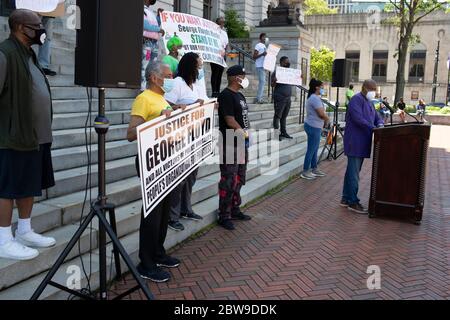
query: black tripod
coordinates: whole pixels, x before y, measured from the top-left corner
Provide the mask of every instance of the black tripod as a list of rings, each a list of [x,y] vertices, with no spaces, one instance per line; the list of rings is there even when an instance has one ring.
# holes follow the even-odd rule
[[[337,147],[338,141],[338,133],[343,139],[344,133],[339,123],[338,115],[339,111],[339,88],[337,88],[337,94],[336,103],[334,108],[333,119],[333,123],[330,127],[326,140],[327,140],[323,148],[319,157],[319,162],[323,160],[322,158],[326,150],[328,153],[326,159],[331,161],[332,160],[336,160],[345,152],[342,150],[338,153]]]
[[[114,300],[118,300],[141,288],[148,300],[155,298],[152,294],[144,281],[140,276],[133,263],[120,242],[117,236],[115,213],[115,206],[106,202],[105,158],[106,152],[105,150],[106,134],[109,128],[109,121],[105,116],[105,88],[99,88],[99,113],[95,121],[95,129],[98,135],[98,198],[88,216],[86,216],[81,225],[72,238],[44,279],[32,296],[30,300],[37,300],[48,285],[50,285],[78,297],[90,300],[94,300],[95,298],[71,289],[52,281],[52,279],[68,255],[79,240],[83,233],[96,216],[99,220],[98,240],[99,250],[99,267],[100,289],[99,300],[108,300],[107,283],[106,232],[112,241],[116,272],[116,279],[120,279],[121,275],[120,256],[122,257],[137,282],[138,285],[114,298]],[[106,220],[105,213],[109,211],[110,223]]]

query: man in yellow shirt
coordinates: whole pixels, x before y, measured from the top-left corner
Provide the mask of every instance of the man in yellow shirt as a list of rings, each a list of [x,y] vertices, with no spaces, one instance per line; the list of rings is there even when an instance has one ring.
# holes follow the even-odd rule
[[[164,248],[164,242],[166,237],[170,212],[170,195],[167,195],[149,215],[144,219],[142,208],[141,211],[139,257],[141,261],[137,268],[141,277],[157,282],[167,282],[170,278],[170,274],[160,267],[173,268],[179,267],[180,261],[167,255]],[[186,106],[177,106],[171,107],[169,103],[164,99],[164,93],[171,90],[172,73],[169,66],[156,62],[151,61],[146,68],[145,77],[147,81],[147,89],[136,98],[132,106],[131,117],[127,134],[127,139],[131,142],[137,140],[137,133],[136,129],[139,125],[163,115],[169,117],[174,109]],[[138,159],[136,156],[136,167],[139,176],[138,163]]]

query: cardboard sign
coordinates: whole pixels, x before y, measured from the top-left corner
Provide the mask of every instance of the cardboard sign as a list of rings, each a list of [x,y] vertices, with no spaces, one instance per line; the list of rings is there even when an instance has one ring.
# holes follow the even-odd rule
[[[165,31],[164,42],[164,48],[166,48],[167,44],[171,37],[177,35],[182,40],[185,53],[186,52],[195,52],[202,58],[204,62],[208,62],[218,64],[225,67],[227,66],[222,55],[223,49],[221,35],[221,29],[216,23],[199,17],[183,13],[164,11],[160,14],[161,22],[161,28]]]
[[[65,15],[65,3],[63,2],[61,3],[59,3],[55,10],[51,12],[40,12],[38,13],[42,16],[55,17],[61,17]]]
[[[265,70],[272,72],[276,69],[275,68],[277,61],[277,56],[280,50],[281,50],[281,46],[274,44],[269,44],[268,48],[267,49],[267,54],[265,57],[263,66]]]
[[[213,139],[213,130],[215,126],[214,108],[216,100],[211,100],[201,106],[197,104],[189,107],[184,112],[176,112],[169,118],[163,116],[152,120],[141,125],[137,128],[138,148],[142,198],[145,217],[180,183],[205,160],[212,156],[214,152]]]
[[[302,83],[301,70],[297,69],[290,68],[286,68],[278,66],[276,69],[276,75],[277,83],[284,84],[294,85],[297,86],[302,85]]]

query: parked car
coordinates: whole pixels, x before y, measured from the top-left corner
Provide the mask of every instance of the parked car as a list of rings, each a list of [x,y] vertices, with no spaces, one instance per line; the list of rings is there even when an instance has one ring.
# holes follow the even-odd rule
[[[441,108],[446,107],[446,104],[441,102],[436,102],[434,103],[429,103],[425,106],[430,107],[437,107]]]

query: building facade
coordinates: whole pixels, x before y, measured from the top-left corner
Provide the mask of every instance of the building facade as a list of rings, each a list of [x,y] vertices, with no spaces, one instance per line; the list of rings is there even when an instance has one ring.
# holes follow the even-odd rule
[[[350,81],[358,86],[366,79],[372,78],[378,81],[380,89],[380,95],[386,96],[391,100],[395,93],[397,66],[396,54],[398,43],[397,28],[392,25],[381,23],[389,15],[383,13],[374,20],[380,22],[373,25],[373,14],[347,14],[306,16],[306,25],[312,36],[315,48],[325,45],[336,52],[336,58],[347,58],[350,65]],[[437,71],[437,89],[436,102],[445,102],[449,74],[446,64],[450,49],[450,15],[443,12],[437,12],[423,19],[414,30],[415,34],[419,35],[420,41],[411,48],[407,56],[405,72],[406,86],[404,97],[407,102],[416,103],[419,98],[424,98],[428,103],[431,99],[438,41],[440,42],[439,63]]]
[[[327,0],[328,6],[333,9],[336,8],[338,9],[338,13],[342,14],[353,13],[364,12],[368,12],[376,10],[382,12],[388,0]]]

